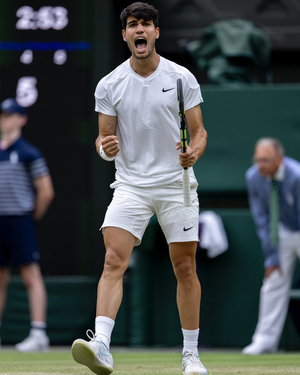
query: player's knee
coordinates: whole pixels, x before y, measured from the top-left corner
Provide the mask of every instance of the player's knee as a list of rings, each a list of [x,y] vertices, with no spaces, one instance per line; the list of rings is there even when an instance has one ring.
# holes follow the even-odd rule
[[[108,275],[114,273],[119,273],[121,274],[125,272],[127,268],[128,264],[120,255],[117,251],[112,250],[108,250],[105,256],[104,271],[104,275]]]
[[[20,267],[20,274],[24,284],[27,289],[43,283],[43,281],[40,269],[38,264],[34,263],[31,264],[23,266]]]
[[[174,265],[174,269],[175,275],[178,281],[181,283],[185,284],[187,287],[192,284],[195,274],[194,268],[192,263],[188,261],[183,261]]]
[[[25,274],[21,274],[22,280],[26,288],[27,289],[28,289],[32,288],[35,284],[35,280],[33,276],[33,275],[27,273]]]

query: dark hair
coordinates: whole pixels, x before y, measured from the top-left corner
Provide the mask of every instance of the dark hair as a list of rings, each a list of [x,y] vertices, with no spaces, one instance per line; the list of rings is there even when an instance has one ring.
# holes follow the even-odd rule
[[[278,155],[282,156],[286,153],[285,152],[284,148],[282,144],[278,139],[270,137],[263,137],[265,138],[261,138],[256,142],[255,147],[262,144],[272,144],[275,149]]]
[[[139,2],[135,2],[130,5],[124,9],[121,13],[120,17],[122,25],[122,27],[125,31],[127,23],[127,21],[128,17],[131,16],[135,17],[139,20],[142,19],[145,21],[153,21],[155,28],[157,28],[159,23],[159,13],[153,6],[148,4],[148,3]]]

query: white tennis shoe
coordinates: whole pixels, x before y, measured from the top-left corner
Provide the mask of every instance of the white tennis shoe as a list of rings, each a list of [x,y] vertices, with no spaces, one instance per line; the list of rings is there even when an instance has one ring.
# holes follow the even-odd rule
[[[92,340],[88,342],[82,339],[78,339],[74,341],[71,349],[72,351],[72,355],[75,361],[86,366],[93,372],[98,375],[107,375],[113,373],[113,359],[111,354],[109,350],[105,344],[101,341],[97,341],[95,335],[91,330],[87,330],[86,335]]]
[[[197,355],[193,352],[184,351],[182,358],[182,361],[183,375],[207,375],[207,371],[206,369],[201,362],[199,358],[199,355]]]
[[[36,334],[34,333],[30,333],[30,335],[21,342],[17,344],[15,346],[18,351],[25,352],[44,352],[48,351],[49,347],[49,340],[48,336],[44,333],[40,333]]]

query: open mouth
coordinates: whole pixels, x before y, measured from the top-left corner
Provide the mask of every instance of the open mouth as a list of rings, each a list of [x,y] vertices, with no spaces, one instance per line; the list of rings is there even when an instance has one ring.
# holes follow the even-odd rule
[[[143,52],[145,51],[147,46],[147,42],[145,38],[141,37],[140,37],[136,39],[135,42],[136,50],[137,48],[138,52]]]

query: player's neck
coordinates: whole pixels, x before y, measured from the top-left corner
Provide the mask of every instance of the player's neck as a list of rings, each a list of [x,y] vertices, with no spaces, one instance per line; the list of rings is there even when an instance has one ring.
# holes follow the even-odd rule
[[[5,133],[2,132],[1,134],[0,143],[0,147],[2,150],[6,150],[7,149],[18,140],[21,136],[21,130],[19,129],[13,131]]]
[[[154,73],[158,66],[160,61],[160,56],[156,53],[155,49],[150,56],[146,59],[138,59],[133,56],[131,56],[130,63],[130,65],[134,72],[144,78],[146,78],[152,74]]]

